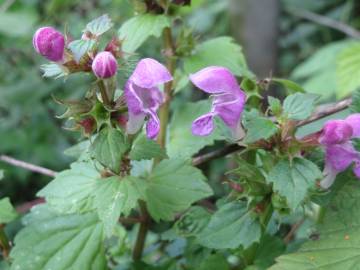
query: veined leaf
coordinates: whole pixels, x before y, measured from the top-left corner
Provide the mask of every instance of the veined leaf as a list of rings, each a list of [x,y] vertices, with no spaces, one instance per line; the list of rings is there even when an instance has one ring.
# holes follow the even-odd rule
[[[162,159],[167,157],[166,152],[156,141],[145,138],[147,137],[143,134],[141,134],[134,140],[132,148],[129,154],[130,159],[133,160],[142,160],[147,159],[147,160],[155,158],[160,158]]]
[[[269,119],[264,117],[257,117],[249,120],[247,124],[246,123],[247,132],[246,136],[244,140],[247,143],[253,143],[261,139],[267,139],[274,135],[278,130],[277,126]]]
[[[318,95],[310,94],[305,94],[297,93],[287,97],[284,101],[283,105],[284,113],[289,119],[298,120],[303,120],[309,117],[313,111],[316,100],[320,97]]]
[[[8,197],[7,197],[0,200],[0,224],[8,223],[18,217],[18,215],[16,211],[12,205]]]
[[[79,62],[83,55],[84,56],[88,51],[92,50],[96,43],[96,41],[92,39],[86,40],[81,40],[83,39],[79,40],[75,40],[71,42],[68,44],[68,48],[70,49],[73,54],[76,61],[77,62]]]
[[[113,25],[110,18],[109,18],[108,14],[105,14],[93,20],[86,25],[85,31],[89,31],[92,34],[96,36],[97,36],[101,35],[110,29]]]

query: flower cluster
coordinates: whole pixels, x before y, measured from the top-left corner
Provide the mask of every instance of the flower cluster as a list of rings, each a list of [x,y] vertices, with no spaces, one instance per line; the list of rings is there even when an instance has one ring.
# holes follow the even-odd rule
[[[325,156],[324,178],[320,184],[323,188],[327,188],[332,185],[338,173],[345,170],[347,168],[352,164],[354,164],[353,173],[360,179],[360,153],[356,151],[351,141],[352,138],[360,138],[360,114],[352,114],[344,120],[331,120],[325,123],[318,142],[325,147]]]

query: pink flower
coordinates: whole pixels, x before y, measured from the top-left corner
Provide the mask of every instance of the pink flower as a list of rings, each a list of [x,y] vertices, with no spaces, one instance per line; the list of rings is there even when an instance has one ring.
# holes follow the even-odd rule
[[[147,58],[140,61],[125,86],[125,94],[129,115],[129,120],[127,124],[127,132],[130,134],[134,134],[140,130],[144,122],[146,117],[148,117],[146,128],[146,133],[148,138],[152,139],[156,138],[160,129],[160,122],[157,114],[157,110],[164,101],[164,96],[157,86],[172,80],[172,77],[168,70],[164,66],[154,59]]]
[[[325,162],[324,173],[325,177],[320,184],[323,188],[327,188],[331,186],[335,180],[337,174],[346,169],[352,164],[354,163],[354,172],[357,177],[360,178],[360,153],[355,150],[350,139],[360,137],[360,114],[352,114],[344,120],[331,120],[325,123],[321,134],[319,138],[320,143],[325,146]]]
[[[63,60],[65,42],[63,34],[59,32],[55,29],[51,27],[43,27],[38,29],[35,33],[33,37],[33,45],[36,51],[50,61],[59,62]]]
[[[223,67],[212,66],[203,69],[194,74],[190,75],[190,79],[194,85],[206,93],[212,94],[213,100],[212,107],[210,112],[201,116],[194,121],[192,125],[192,134],[199,136],[207,136],[214,130],[214,124],[213,120],[215,116],[219,116],[222,120],[235,134],[240,124],[241,115],[245,105],[246,97],[245,93],[240,88],[233,74],[227,69]]]
[[[113,76],[117,73],[117,61],[111,52],[105,51],[98,53],[95,57],[92,64],[92,69],[95,75],[99,78],[106,79],[104,78],[109,78]]]

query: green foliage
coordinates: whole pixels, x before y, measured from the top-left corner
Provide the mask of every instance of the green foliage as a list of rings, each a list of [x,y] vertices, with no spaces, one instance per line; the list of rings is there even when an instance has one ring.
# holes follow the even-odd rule
[[[96,43],[96,41],[92,39],[86,40],[81,39],[79,40],[75,40],[69,43],[68,46],[68,47],[74,55],[75,60],[78,62],[80,61],[80,60],[85,54],[93,49]]]
[[[80,269],[103,270],[108,269],[105,257],[105,250],[103,242],[104,237],[103,232],[103,226],[99,221],[96,214],[90,213],[82,215],[68,215],[60,216],[56,214],[49,208],[45,204],[34,208],[30,214],[25,219],[26,226],[19,232],[15,238],[15,246],[12,250],[10,255],[13,261],[12,269],[27,270],[52,269],[56,270],[67,269]]]
[[[18,214],[12,205],[8,197],[7,197],[0,200],[0,224],[8,223],[12,221],[19,216],[18,215]]]
[[[168,17],[161,15],[143,14],[134,17],[130,19],[123,24],[119,30],[119,38],[123,40],[122,48],[125,52],[130,53],[136,51],[148,38],[152,36],[159,38],[164,28],[169,27],[171,23]]]
[[[142,196],[138,186],[143,184],[141,180],[131,176],[121,178],[116,176],[97,180],[95,188],[95,197],[94,202],[97,209],[100,220],[104,223],[104,228],[108,236],[111,236],[121,214],[128,216],[131,210],[136,207],[138,199]]]
[[[52,181],[37,193],[37,196],[44,197],[49,205],[56,210],[63,213],[80,213],[85,212],[94,208],[93,195],[97,183],[96,180],[101,176],[94,166],[94,165],[89,162],[77,162],[72,164],[70,169],[57,174],[54,180]]]
[[[201,232],[198,236],[199,243],[207,247],[217,249],[222,249],[229,248],[233,249],[241,246],[245,248],[249,247],[252,244],[259,241],[261,236],[261,228],[260,224],[252,212],[248,210],[245,202],[231,202],[221,206],[218,211],[215,212],[211,218],[209,223]]]
[[[271,78],[271,82],[272,81],[280,85],[281,85],[291,93],[297,93],[295,92],[303,93],[306,91],[298,84],[293,81],[285,79],[277,78]]]
[[[340,190],[332,200],[326,212],[322,223],[319,227],[317,233],[315,233],[314,240],[309,240],[296,252],[281,256],[276,259],[277,264],[269,269],[273,270],[292,269],[296,270],[309,269],[324,269],[335,270],[340,269],[349,270],[356,269],[360,256],[359,248],[360,218],[358,210],[359,209],[360,185],[357,180],[351,180]]]
[[[198,206],[193,206],[183,215],[181,217],[175,224],[174,226],[177,234],[187,237],[191,236],[195,236],[199,233],[205,228],[209,221],[211,216],[209,212],[203,208]]]
[[[205,181],[205,178],[199,169],[193,167],[181,160],[170,159],[161,161],[154,169],[148,179],[148,182],[145,194],[148,209],[152,217],[157,221],[161,219],[166,220],[172,220],[175,214],[185,210],[193,203],[203,198],[210,197],[213,193],[211,189]]]
[[[51,63],[47,64],[41,65],[41,69],[44,77],[53,77],[56,79],[67,76],[69,74],[67,74],[68,72],[61,66],[56,63]]]
[[[253,143],[261,139],[267,139],[274,135],[278,130],[277,126],[269,119],[264,117],[255,117],[253,118],[252,118],[248,121],[246,123],[247,134],[244,140],[245,143]]]
[[[11,37],[25,36],[27,34],[32,30],[36,20],[36,17],[31,14],[27,12],[1,12],[0,25],[0,33],[2,33]]]
[[[198,269],[201,270],[230,270],[230,267],[226,259],[223,255],[219,254],[212,254],[203,261],[200,265]]]
[[[119,130],[114,128],[107,127],[102,129],[99,134],[96,138],[91,146],[91,150],[93,157],[103,165],[107,167],[116,173],[119,173],[121,165],[121,161],[126,151],[128,150],[129,146],[123,133]]]
[[[248,70],[246,62],[243,54],[242,49],[239,45],[235,44],[233,39],[229,37],[219,37],[204,42],[196,46],[194,54],[184,59],[184,69],[187,74],[196,72],[205,67],[210,66],[223,66],[229,68],[235,75],[240,76],[253,77],[252,73]]]
[[[308,160],[301,158],[296,157],[292,160],[282,160],[277,163],[269,173],[267,179],[268,182],[273,183],[273,189],[286,198],[289,207],[294,210],[298,207],[305,198],[309,189],[315,186],[315,182],[323,176],[319,169],[315,164]]]
[[[287,97],[284,101],[283,105],[284,111],[285,116],[290,119],[295,120],[303,120],[310,116],[314,108],[315,103],[318,98],[318,96],[317,95],[296,93]]]
[[[282,108],[281,101],[278,99],[271,96],[268,96],[268,99],[269,107],[273,115],[278,116],[280,116],[282,112]]]
[[[355,113],[359,113],[360,111],[360,90],[356,91],[355,91],[352,96],[352,100],[350,108],[351,112]]]
[[[135,140],[133,143],[132,148],[129,154],[130,159],[133,160],[145,160],[143,159],[149,160],[155,158],[157,158],[162,159],[167,157],[165,149],[162,149],[160,145],[156,142],[153,140],[147,139],[145,135],[144,134],[140,134]]]
[[[191,131],[191,125],[194,120],[201,115],[209,111],[210,111],[210,103],[207,101],[201,101],[194,103],[188,103],[183,105],[174,112],[173,120],[170,125],[168,146],[167,148],[167,152],[170,157],[188,158],[197,153],[199,150],[208,145],[212,145],[215,140],[220,140],[224,138],[217,129],[210,135],[205,137],[201,137],[193,135]]]
[[[93,20],[86,25],[85,31],[89,31],[92,34],[96,36],[100,36],[101,35],[110,29],[113,25],[113,24],[111,21],[111,20],[107,14],[105,14],[101,16],[100,17]]]

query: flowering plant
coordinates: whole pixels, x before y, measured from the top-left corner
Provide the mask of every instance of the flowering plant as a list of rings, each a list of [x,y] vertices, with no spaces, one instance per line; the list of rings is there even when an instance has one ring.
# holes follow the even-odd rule
[[[225,269],[323,269],[330,263],[333,269],[355,269],[359,255],[359,219],[344,213],[358,203],[360,194],[360,157],[359,149],[360,115],[355,105],[350,108],[354,112],[342,119],[322,121],[318,129],[305,132],[300,128],[348,107],[349,100],[342,101],[331,108],[314,110],[318,95],[309,94],[293,82],[277,78],[258,79],[248,68],[239,46],[229,38],[217,38],[197,44],[190,29],[175,22],[181,14],[180,9],[192,1],[145,1],[145,9],[122,25],[115,37],[109,38],[114,26],[109,16],[104,15],[88,23],[78,39],[48,26],[38,29],[33,36],[33,46],[36,52],[50,62],[42,66],[44,77],[63,78],[85,74],[90,81],[87,91],[77,100],[63,100],[54,96],[66,112],[61,116],[69,130],[80,133],[81,142],[66,151],[75,160],[67,170],[50,174],[54,178],[36,194],[43,200],[22,219],[22,228],[11,243],[3,229],[18,216],[8,201],[2,201],[6,207],[1,216],[0,242],[6,266],[17,270],[84,269]],[[163,37],[162,58],[146,54],[142,59],[136,52],[150,36]],[[215,180],[204,174],[204,164],[226,156],[232,159],[231,169],[218,173]],[[268,87],[276,82],[291,90],[283,100],[268,95]],[[185,102],[185,91],[203,93],[207,99],[193,103]],[[230,48],[228,57],[211,58],[215,48],[208,43]],[[358,195],[350,196],[353,189]],[[354,104],[360,101],[355,95]],[[343,250],[349,250],[345,257]]]

